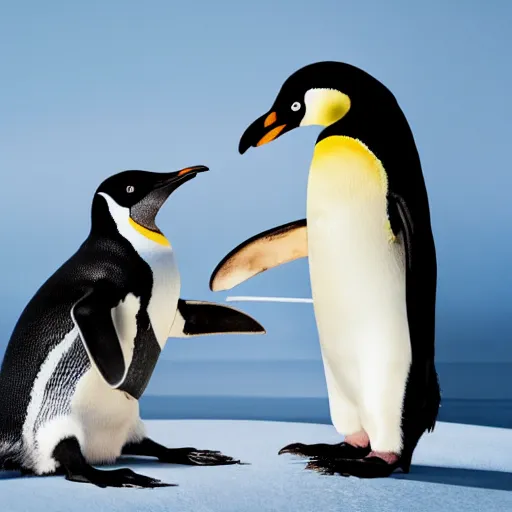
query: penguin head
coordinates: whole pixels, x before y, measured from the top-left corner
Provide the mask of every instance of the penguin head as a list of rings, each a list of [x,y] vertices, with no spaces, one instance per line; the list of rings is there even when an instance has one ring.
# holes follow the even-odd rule
[[[206,166],[196,166],[183,169],[179,171],[167,173],[160,173],[138,170],[130,170],[119,173],[108,178],[98,187],[95,197],[102,196],[106,201],[110,212],[113,217],[115,209],[117,217],[121,211],[125,212],[131,221],[136,225],[160,234],[155,222],[156,215],[171,193],[184,183],[192,179],[200,172],[209,171]]]
[[[375,109],[376,104],[391,94],[387,88],[372,76],[360,69],[346,63],[325,61],[311,64],[298,70],[285,81],[270,110],[253,122],[244,133],[239,144],[239,151],[242,155],[251,147],[258,147],[274,140],[285,133],[301,126],[318,125],[327,127],[339,121],[356,108],[359,111]]]

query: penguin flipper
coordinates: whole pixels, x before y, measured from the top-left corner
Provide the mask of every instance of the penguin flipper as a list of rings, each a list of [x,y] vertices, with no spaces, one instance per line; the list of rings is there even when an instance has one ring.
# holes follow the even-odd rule
[[[404,198],[395,193],[390,193],[389,209],[391,228],[395,235],[402,232],[405,255],[407,309],[411,346],[419,365],[423,366],[424,370],[415,373],[424,377],[418,377],[421,382],[415,386],[425,386],[425,401],[422,405],[426,423],[426,428],[429,432],[434,429],[438,414],[441,399],[440,394],[439,382],[434,362],[435,342],[435,305],[437,268],[435,247],[430,229],[421,229],[421,220],[415,224],[412,214]]]
[[[210,290],[215,291],[228,290],[264,271],[297,259],[307,257],[308,253],[307,238],[307,224],[306,219],[300,219],[265,231],[243,242],[224,257],[214,270],[210,279]]]
[[[263,326],[248,315],[234,308],[218,304],[200,301],[190,301],[179,299],[177,313],[168,337],[178,338],[219,334],[265,334],[266,332]]]
[[[126,368],[120,342],[112,318],[112,309],[120,299],[111,288],[104,287],[91,287],[87,293],[75,304],[72,310],[72,317],[80,333],[80,337],[91,362],[98,370],[107,383],[112,387],[116,388],[121,385],[126,375]]]
[[[406,269],[409,273],[412,269],[413,235],[414,229],[412,217],[405,201],[402,197],[396,194],[391,194],[390,209],[390,221],[392,230],[395,235],[401,232],[403,233],[405,247]]]

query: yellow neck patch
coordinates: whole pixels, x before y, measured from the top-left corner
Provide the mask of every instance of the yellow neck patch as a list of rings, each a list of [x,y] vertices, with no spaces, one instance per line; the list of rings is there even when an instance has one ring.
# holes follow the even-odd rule
[[[129,222],[134,229],[145,237],[161,245],[166,246],[170,246],[170,243],[163,234],[152,231],[144,227],[137,223],[130,217]]]
[[[301,126],[316,125],[325,126],[329,126],[344,117],[350,109],[351,105],[350,97],[339,91],[331,89],[311,89],[305,93],[305,100],[306,112],[301,122]]]
[[[340,176],[349,169],[366,177],[361,183],[366,187],[370,187],[374,184],[379,196],[383,197],[387,195],[388,187],[388,178],[382,163],[368,147],[362,141],[346,136],[330,136],[316,143],[311,170],[313,172],[325,172],[329,174],[333,184],[337,182],[336,177],[339,172]],[[386,215],[385,222],[385,229],[388,235],[388,241],[393,244],[397,239],[391,228],[391,223]]]
[[[374,177],[381,185],[383,192],[387,194],[388,186],[387,174],[381,162],[369,148],[364,143],[357,139],[346,136],[331,136],[321,140],[316,144],[313,158],[313,162],[317,165],[322,166],[321,162],[325,159],[333,159],[340,164],[333,166],[328,166],[329,169],[334,169],[338,172],[343,172],[343,165],[349,165],[359,169],[359,171]]]

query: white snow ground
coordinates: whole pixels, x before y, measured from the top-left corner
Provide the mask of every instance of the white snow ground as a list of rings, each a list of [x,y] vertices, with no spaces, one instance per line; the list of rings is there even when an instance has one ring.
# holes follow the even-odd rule
[[[198,467],[163,465],[148,459],[126,459],[118,467],[130,467],[137,472],[179,485],[175,487],[145,490],[133,489],[101,489],[91,485],[67,482],[63,477],[22,477],[14,473],[0,473],[0,512],[68,512],[72,510],[99,512],[157,512],[161,511],[192,512],[303,512],[329,511],[344,512],[445,512],[503,512],[512,511],[512,430],[445,423],[438,423],[435,433],[423,437],[417,449],[410,475],[397,475],[389,479],[367,480],[337,476],[324,476],[304,469],[305,460],[287,455],[277,456],[277,451],[290,442],[336,442],[340,440],[331,426],[311,424],[247,421],[200,420],[147,421],[148,434],[163,444],[176,447],[193,446],[203,449],[217,449],[241,459],[251,465],[216,467]]]

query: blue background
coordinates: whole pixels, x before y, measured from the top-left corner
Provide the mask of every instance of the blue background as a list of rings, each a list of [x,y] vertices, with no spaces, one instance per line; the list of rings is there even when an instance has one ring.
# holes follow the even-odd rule
[[[91,197],[103,178],[127,168],[168,171],[195,164],[207,164],[212,170],[175,192],[157,219],[177,252],[184,298],[223,301],[226,293],[212,294],[208,288],[209,274],[226,252],[245,238],[277,224],[304,217],[307,173],[318,128],[301,129],[243,157],[237,154],[238,139],[247,125],[269,107],[284,79],[299,67],[318,60],[341,60],[358,65],[385,83],[394,93],[407,116],[416,139],[429,192],[439,262],[437,344],[437,358],[446,400],[508,400],[512,398],[512,271],[512,228],[510,143],[512,72],[510,66],[512,4],[507,1],[343,1],[339,0],[235,2],[119,1],[23,1],[4,3],[1,17],[0,158],[2,181],[0,192],[0,260],[3,270],[0,291],[0,354],[20,313],[37,288],[78,247],[88,233]],[[268,336],[219,336],[169,342],[148,390],[146,414],[179,414],[179,407],[193,407],[185,414],[230,415],[260,396],[262,410],[274,399],[286,397],[316,400],[325,417],[325,390],[312,305],[242,304],[267,327]],[[306,259],[262,274],[234,290],[237,295],[311,296]],[[222,406],[210,400],[192,405],[190,397],[239,397],[239,406]],[[186,402],[158,403],[150,408],[150,399],[171,396]]]

